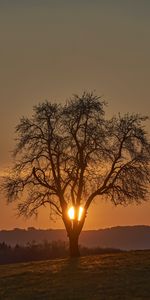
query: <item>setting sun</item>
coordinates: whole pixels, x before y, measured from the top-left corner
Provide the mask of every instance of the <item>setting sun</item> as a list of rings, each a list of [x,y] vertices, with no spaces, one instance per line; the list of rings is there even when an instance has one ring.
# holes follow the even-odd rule
[[[71,220],[74,220],[74,207],[70,207],[68,211],[68,215]]]
[[[75,210],[73,206],[71,207],[70,207],[68,211],[68,215],[71,220],[74,220],[75,218]],[[80,206],[78,211],[78,215],[77,220],[80,221],[83,213],[83,207]]]
[[[83,213],[83,207],[80,206],[79,209],[78,217],[78,221],[80,221]]]

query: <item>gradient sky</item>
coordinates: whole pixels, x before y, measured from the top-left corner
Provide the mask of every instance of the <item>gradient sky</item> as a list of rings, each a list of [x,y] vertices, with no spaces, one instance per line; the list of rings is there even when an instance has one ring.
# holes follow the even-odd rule
[[[10,152],[13,148],[15,135],[14,128],[22,115],[31,115],[33,105],[46,99],[50,100],[63,101],[70,97],[73,93],[80,93],[84,90],[95,90],[98,95],[103,95],[108,104],[107,112],[108,116],[119,113],[134,112],[150,115],[150,0],[45,0],[0,0],[0,142],[0,171],[2,175],[4,168],[10,164]],[[138,207],[134,205],[126,208],[114,207],[109,203],[96,201],[91,208],[84,229],[91,229],[121,225],[150,224],[150,202]],[[43,228],[59,228],[64,227],[59,219],[55,223],[49,221],[49,212],[42,209],[37,220],[31,219],[27,221],[22,218],[16,219],[15,205],[6,206],[4,196],[0,194],[0,229],[4,228],[23,227],[33,226]],[[150,134],[149,125],[147,122],[147,128]]]

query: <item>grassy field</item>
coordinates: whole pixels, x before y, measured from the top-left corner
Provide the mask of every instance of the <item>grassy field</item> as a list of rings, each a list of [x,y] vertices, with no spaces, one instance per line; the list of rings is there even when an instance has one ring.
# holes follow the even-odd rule
[[[132,252],[82,257],[76,260],[63,259],[35,262],[0,266],[0,299],[3,300],[8,299],[12,300],[16,299],[20,300],[27,299],[25,300],[32,299],[73,300],[78,299],[85,300],[107,300],[112,299],[117,300],[136,299],[141,300],[146,299],[150,299],[150,251],[138,251],[136,252]]]

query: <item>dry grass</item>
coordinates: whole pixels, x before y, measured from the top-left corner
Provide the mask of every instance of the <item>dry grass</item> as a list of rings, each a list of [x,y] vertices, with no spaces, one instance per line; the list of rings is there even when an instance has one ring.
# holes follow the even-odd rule
[[[116,300],[136,299],[141,300],[146,299],[150,299],[150,251],[138,251],[136,252],[132,252],[84,257],[74,260],[64,259],[25,263],[10,265],[0,266],[0,299],[3,300],[7,299],[14,300],[33,299],[72,300],[85,300],[107,300],[111,299]]]

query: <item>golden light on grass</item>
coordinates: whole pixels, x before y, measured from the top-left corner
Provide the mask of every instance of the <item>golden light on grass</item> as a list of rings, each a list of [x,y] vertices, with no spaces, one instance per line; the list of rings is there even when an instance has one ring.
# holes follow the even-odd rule
[[[68,215],[70,219],[70,220],[74,220],[75,218],[75,209],[72,205],[72,207],[70,207],[68,211]],[[83,207],[80,206],[78,211],[77,220],[80,221],[82,217],[83,211]]]

